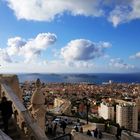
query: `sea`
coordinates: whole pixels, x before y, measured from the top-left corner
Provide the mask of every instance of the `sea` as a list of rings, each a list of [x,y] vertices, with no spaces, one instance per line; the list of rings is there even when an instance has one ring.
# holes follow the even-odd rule
[[[112,82],[119,83],[140,83],[140,73],[116,73],[100,73],[80,74],[61,74],[51,73],[47,74],[35,73],[32,73],[28,74],[18,74],[19,79],[20,83],[22,83],[26,81],[35,81],[38,77],[42,82],[47,83],[82,83],[97,84],[101,84],[109,81],[110,79]]]

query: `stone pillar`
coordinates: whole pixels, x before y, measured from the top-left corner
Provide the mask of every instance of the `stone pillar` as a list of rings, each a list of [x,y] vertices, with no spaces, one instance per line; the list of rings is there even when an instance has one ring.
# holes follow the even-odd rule
[[[37,79],[36,84],[36,89],[31,98],[31,104],[30,109],[32,110],[31,113],[37,122],[40,127],[45,131],[45,116],[46,112],[45,105],[45,96],[44,96],[42,91],[41,93],[41,83],[39,79]]]
[[[22,93],[20,89],[19,82],[17,75],[2,75],[2,78],[6,84],[10,87],[11,87],[11,88],[14,92],[19,98],[22,102]]]

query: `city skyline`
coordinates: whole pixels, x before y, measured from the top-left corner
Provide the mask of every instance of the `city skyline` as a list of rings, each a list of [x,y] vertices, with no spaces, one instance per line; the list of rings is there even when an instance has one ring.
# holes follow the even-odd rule
[[[0,26],[0,73],[34,72],[43,73],[48,72],[77,73],[89,73],[108,72],[115,73],[136,72],[140,72],[140,43],[139,39],[140,33],[140,1],[134,0],[124,0],[123,2],[120,0],[113,2],[110,0],[93,0],[95,1],[87,0],[88,1],[80,0],[60,0],[62,1],[54,0],[42,1],[36,0],[27,0],[21,1],[11,0],[1,1],[0,2],[0,15],[1,19]]]

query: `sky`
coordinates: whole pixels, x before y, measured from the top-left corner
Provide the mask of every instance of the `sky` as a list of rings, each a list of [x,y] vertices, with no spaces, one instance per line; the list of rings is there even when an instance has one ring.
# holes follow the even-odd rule
[[[140,72],[140,0],[74,0],[17,0],[0,0],[0,73],[123,73]]]

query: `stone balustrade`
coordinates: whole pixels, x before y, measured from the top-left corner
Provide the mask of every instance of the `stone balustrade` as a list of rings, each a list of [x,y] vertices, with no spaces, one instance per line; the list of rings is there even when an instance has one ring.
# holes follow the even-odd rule
[[[5,82],[1,77],[0,79],[0,85],[1,83],[0,91],[1,89],[0,94],[1,92],[0,97],[5,96],[10,100],[13,102],[13,108],[14,114],[13,116],[15,120],[17,125],[18,125],[20,129],[26,137],[30,140],[48,140],[48,139],[45,133],[39,126],[36,122],[31,116],[30,112],[26,109],[22,103],[22,100],[18,97],[20,96],[17,96],[13,89],[14,88],[11,88],[7,82]],[[0,133],[0,137],[3,136],[3,133]],[[7,138],[6,140],[8,140]]]

